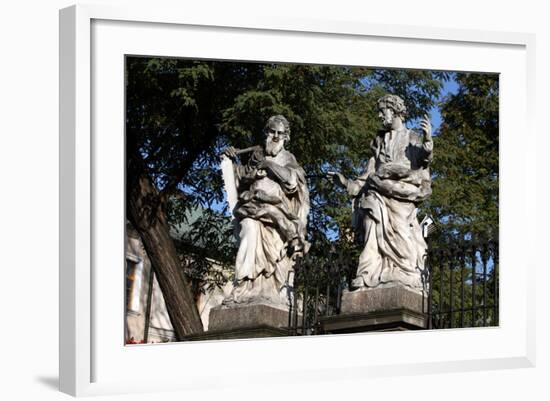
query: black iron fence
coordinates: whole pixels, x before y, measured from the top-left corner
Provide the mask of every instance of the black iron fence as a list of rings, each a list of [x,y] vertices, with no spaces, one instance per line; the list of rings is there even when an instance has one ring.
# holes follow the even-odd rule
[[[428,265],[430,269],[429,301],[428,306],[429,328],[439,329],[444,328],[489,326],[498,326],[499,322],[499,254],[498,241],[478,243],[467,241],[460,244],[438,249],[433,249],[428,252]]]
[[[289,313],[289,325],[290,333],[294,335],[311,335],[320,334],[320,318],[340,314],[341,302],[343,292],[351,287],[351,281],[354,277],[356,268],[355,264],[358,256],[354,250],[343,249],[329,251],[327,256],[319,257],[309,255],[305,258],[297,260],[293,278],[294,286],[291,298]]]
[[[427,316],[428,328],[433,329],[487,326],[499,326],[499,274],[498,241],[482,242],[465,241],[444,247],[429,249],[426,262],[427,267],[424,312]],[[295,281],[291,293],[288,325],[291,335],[312,335],[321,334],[321,318],[340,314],[342,293],[351,288],[351,281],[355,276],[358,257],[358,249],[340,249],[328,252],[328,256],[321,257],[311,256],[297,260],[294,274],[288,279]]]

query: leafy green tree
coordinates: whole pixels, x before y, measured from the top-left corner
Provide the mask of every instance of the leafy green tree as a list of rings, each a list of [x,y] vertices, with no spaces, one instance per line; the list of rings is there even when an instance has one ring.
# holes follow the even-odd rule
[[[498,74],[456,73],[455,80],[458,85],[458,91],[444,99],[440,106],[443,122],[434,142],[435,155],[432,166],[433,182],[433,194],[426,206],[427,210],[432,213],[440,224],[439,237],[435,242],[446,242],[458,239],[489,240],[498,240],[499,162],[499,87]]]

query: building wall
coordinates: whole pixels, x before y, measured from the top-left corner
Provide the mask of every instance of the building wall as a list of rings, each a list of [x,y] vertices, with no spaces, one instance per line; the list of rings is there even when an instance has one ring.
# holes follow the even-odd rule
[[[126,261],[127,288],[126,295],[126,343],[152,343],[171,342],[177,339],[166,308],[165,300],[140,238],[136,231],[129,224],[127,228]],[[223,288],[205,285],[196,302],[204,330],[208,331],[209,315],[211,308],[221,304],[224,298],[228,296],[232,289],[232,285],[229,281]],[[145,335],[147,323],[147,313],[148,307],[150,311],[147,335]]]
[[[131,228],[127,230],[126,253],[126,325],[126,342],[130,343],[134,342],[139,343],[146,341],[145,334],[146,317],[149,297],[149,290],[151,282],[151,264],[147,256],[142,243],[137,234]]]

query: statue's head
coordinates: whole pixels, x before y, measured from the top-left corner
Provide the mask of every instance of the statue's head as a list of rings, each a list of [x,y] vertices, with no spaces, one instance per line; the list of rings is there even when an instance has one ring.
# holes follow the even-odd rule
[[[290,140],[290,129],[288,120],[283,115],[276,115],[269,118],[264,128],[264,133],[266,136],[266,153],[271,156],[275,156],[283,149],[286,142]]]
[[[388,94],[378,99],[377,104],[379,112],[379,117],[381,118],[385,128],[392,128],[394,118],[398,118],[404,121],[406,116],[407,110],[403,100],[399,96],[395,95]]]

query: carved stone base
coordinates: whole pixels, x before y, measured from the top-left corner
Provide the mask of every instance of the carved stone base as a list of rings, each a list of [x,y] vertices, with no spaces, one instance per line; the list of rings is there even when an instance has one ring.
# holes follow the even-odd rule
[[[183,341],[227,340],[232,339],[248,339],[257,338],[274,337],[289,336],[289,330],[284,328],[277,328],[266,326],[259,326],[254,328],[233,329],[227,330],[209,330],[203,333],[195,335],[186,336]]]
[[[427,321],[424,315],[412,312],[404,309],[396,310],[376,312],[372,312],[367,314],[354,314],[338,315],[322,318],[320,321],[320,332],[324,334],[332,334],[355,333],[378,331],[402,331],[422,329],[426,327]]]
[[[380,311],[385,311],[404,308],[419,313],[427,312],[427,297],[401,286],[393,286],[391,287],[359,290],[353,291],[344,291],[342,296],[341,311],[342,314],[358,313],[366,313]]]
[[[254,338],[263,337],[281,336],[288,335],[289,315],[289,311],[282,308],[267,304],[237,304],[229,306],[222,305],[211,309],[209,317],[209,329],[207,333],[201,335],[202,339]],[[215,337],[213,338],[203,338],[205,337]]]
[[[321,319],[321,331],[327,333],[347,333],[373,331],[411,330],[427,328],[427,297],[401,286],[361,290],[343,293],[341,307],[341,314]]]

